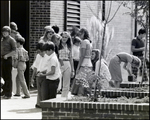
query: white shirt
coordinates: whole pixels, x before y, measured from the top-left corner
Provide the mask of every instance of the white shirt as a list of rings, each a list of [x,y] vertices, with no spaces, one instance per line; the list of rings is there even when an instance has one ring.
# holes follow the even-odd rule
[[[46,65],[47,73],[50,71],[51,71],[51,67],[54,66],[55,66],[55,73],[52,75],[48,75],[47,74],[46,79],[52,80],[55,80],[59,78],[60,78],[61,75],[60,64],[58,60],[57,55],[54,53],[56,52],[53,53],[50,55]]]
[[[79,60],[80,54],[80,46],[73,45],[72,50],[72,55],[74,60]]]
[[[41,55],[37,54],[36,58],[33,64],[33,68],[34,67],[38,69],[36,70],[40,72],[46,70],[47,60],[48,62],[49,56],[46,54],[45,53],[43,58]]]

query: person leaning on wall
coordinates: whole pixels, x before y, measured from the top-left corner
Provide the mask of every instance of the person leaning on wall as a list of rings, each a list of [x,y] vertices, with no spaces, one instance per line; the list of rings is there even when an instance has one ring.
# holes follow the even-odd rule
[[[144,29],[140,29],[138,32],[138,36],[134,39],[132,41],[131,46],[131,50],[133,54],[134,55],[138,57],[141,61],[142,64],[139,70],[140,70],[139,73],[140,77],[142,75],[142,71],[144,58],[144,54],[145,48],[144,39],[146,35],[146,30]],[[132,66],[132,72],[136,77],[137,78],[138,73],[138,69],[136,67]],[[147,68],[145,66],[144,72],[143,70],[144,75],[143,73],[144,77],[143,75],[143,81],[148,81],[148,77],[145,69]]]
[[[2,29],[1,47],[1,76],[4,80],[5,82],[3,86],[3,90],[1,94],[1,97],[2,95],[4,99],[10,99],[12,96],[12,56],[14,56],[16,52],[16,43],[15,39],[10,36],[11,30],[12,29],[8,26],[4,26]]]

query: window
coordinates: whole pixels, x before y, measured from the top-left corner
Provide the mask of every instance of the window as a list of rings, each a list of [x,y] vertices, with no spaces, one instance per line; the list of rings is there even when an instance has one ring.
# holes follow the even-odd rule
[[[65,28],[63,28],[67,31],[68,31],[73,27],[71,26],[75,26],[79,28],[80,28],[80,0],[72,0],[68,1],[65,1]]]

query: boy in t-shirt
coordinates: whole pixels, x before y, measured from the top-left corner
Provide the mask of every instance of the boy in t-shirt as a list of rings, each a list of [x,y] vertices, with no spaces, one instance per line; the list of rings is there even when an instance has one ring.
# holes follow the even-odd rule
[[[20,88],[21,86],[24,94],[25,95],[21,98],[30,98],[30,94],[27,86],[25,78],[24,73],[26,69],[26,62],[29,61],[28,51],[26,51],[23,47],[24,42],[25,44],[25,39],[23,37],[19,36],[16,38],[17,48],[16,54],[15,58],[16,57],[18,62],[16,67],[17,69],[16,84],[16,94],[13,96],[20,96],[21,88]]]
[[[37,54],[34,62],[32,66],[33,70],[32,76],[31,78],[31,82],[33,85],[34,79],[35,77],[36,79],[37,88],[38,92],[37,97],[37,101],[35,107],[37,108],[41,108],[40,105],[40,101],[44,100],[43,99],[42,95],[43,93],[42,91],[44,86],[43,85],[43,81],[47,78],[44,76],[37,76],[38,73],[45,70],[46,68],[46,64],[49,57],[46,53],[45,55],[45,51],[43,49],[44,43],[38,43],[36,47],[36,52],[39,54]]]
[[[46,70],[39,73],[38,74],[37,76],[46,76],[46,80],[43,81],[44,86],[43,89],[42,94],[43,96],[43,100],[47,100],[49,99],[56,98],[58,85],[60,80],[59,79],[61,74],[60,65],[59,61],[58,60],[57,56],[55,52],[55,45],[52,43],[47,43],[45,44],[44,45],[44,49],[45,53],[49,56],[49,58],[46,64],[47,64],[46,69]]]

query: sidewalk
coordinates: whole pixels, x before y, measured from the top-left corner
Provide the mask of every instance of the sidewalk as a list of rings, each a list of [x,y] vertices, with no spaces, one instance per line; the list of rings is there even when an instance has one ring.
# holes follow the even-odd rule
[[[37,97],[37,90],[33,90],[33,92],[31,89],[30,94],[31,92],[31,97],[27,99],[22,99],[22,97],[14,97],[13,95],[11,99],[5,99],[1,98],[1,118],[2,120],[5,119],[41,119],[42,117],[41,109],[37,108],[35,108],[36,101]]]
[[[22,99],[22,97],[23,95],[19,97],[14,97],[13,95],[11,99],[5,99],[1,98],[1,120],[6,119],[37,119],[35,120],[40,119],[42,119],[42,112],[41,108],[35,108],[36,101],[37,99],[37,90],[30,90],[30,93],[31,97],[27,99]],[[60,98],[61,96],[61,94],[57,94],[57,98]],[[69,91],[68,97],[71,97],[71,93]]]

